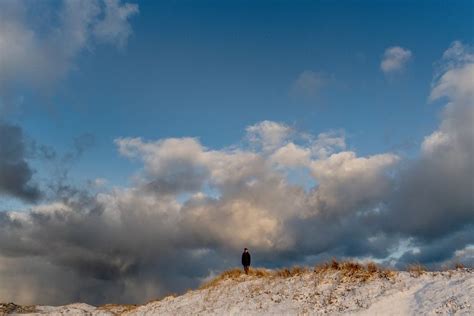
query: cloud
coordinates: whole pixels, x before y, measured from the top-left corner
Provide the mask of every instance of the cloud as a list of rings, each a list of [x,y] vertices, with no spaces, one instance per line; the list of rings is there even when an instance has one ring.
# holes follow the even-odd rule
[[[442,58],[437,64],[437,75],[434,79],[438,79],[438,77],[451,69],[454,69],[462,67],[467,64],[474,62],[474,55],[472,47],[468,45],[466,45],[459,41],[453,41],[450,46],[443,54]]]
[[[393,209],[390,213],[390,218],[387,222],[392,229],[422,239],[435,239],[447,236],[467,227],[474,223],[474,104],[474,81],[465,75],[473,70],[474,62],[468,55],[469,47],[460,47],[458,42],[454,42],[444,55],[441,66],[445,70],[434,82],[430,96],[430,100],[442,99],[448,101],[442,112],[440,125],[433,133],[424,138],[421,148],[421,155],[420,159],[410,164],[401,172],[399,188],[394,194],[388,206]],[[448,53],[454,48],[461,49],[466,53],[460,55]]]
[[[308,148],[304,148],[295,144],[291,142],[275,151],[271,156],[271,160],[275,163],[282,166],[294,167],[301,166],[308,166],[310,161],[311,152]]]
[[[0,194],[16,197],[28,202],[32,202],[38,200],[41,194],[37,185],[32,182],[34,171],[27,161],[27,145],[21,127],[0,121]]]
[[[181,139],[173,138],[155,142],[144,142],[138,138],[125,138],[116,140],[120,153],[125,156],[130,157],[138,157],[144,161],[145,165],[145,176],[148,187],[163,193],[167,192],[172,193],[193,192],[200,189],[209,171],[205,161],[204,149],[196,139],[192,138],[183,138]]]
[[[474,72],[474,51],[472,47],[464,45],[460,41],[456,41],[444,52],[442,60],[438,64],[438,73],[434,80],[429,99],[432,101],[442,98],[447,98],[454,102],[469,102],[474,97],[473,80],[472,80]]]
[[[317,138],[312,142],[311,149],[312,153],[317,157],[322,158],[327,158],[331,154],[337,151],[342,150],[346,148],[345,136],[343,131],[329,131],[331,132],[320,133]]]
[[[143,169],[138,172],[134,186],[127,188],[116,188],[96,195],[71,188],[62,191],[57,201],[36,206],[27,211],[3,213],[0,219],[0,237],[3,241],[0,247],[4,261],[11,262],[12,257],[19,258],[18,264],[32,265],[25,257],[35,256],[39,263],[34,270],[45,275],[61,275],[61,279],[50,278],[52,290],[62,291],[58,296],[45,296],[31,289],[30,302],[41,299],[48,303],[62,303],[80,298],[93,304],[108,301],[141,301],[196,285],[211,272],[233,264],[232,258],[245,246],[256,252],[261,262],[293,262],[303,259],[315,249],[322,249],[336,243],[347,234],[334,225],[334,216],[343,212],[351,213],[371,202],[347,198],[343,205],[330,204],[330,191],[333,187],[340,194],[354,195],[349,192],[355,189],[365,200],[373,197],[374,188],[384,187],[376,181],[385,182],[383,169],[392,163],[385,155],[359,159],[355,154],[341,152],[319,161],[310,156],[310,143],[299,145],[291,142],[304,137],[282,123],[266,121],[246,128],[260,146],[249,149],[234,147],[214,151],[205,147],[196,138],[172,138],[155,141],[145,141],[139,138],[120,138],[116,142],[120,155],[143,162]],[[318,177],[319,185],[307,193],[303,187],[289,183],[285,174],[275,164],[275,160],[291,168],[299,164]],[[307,235],[311,225],[333,227],[334,238],[330,239]],[[331,162],[339,159],[337,155],[347,156],[346,162],[354,171],[352,186],[343,184],[347,166]],[[31,274],[23,282],[41,282],[42,276]],[[12,293],[19,293],[22,286],[8,283]],[[18,299],[23,297],[9,294],[7,299]],[[307,237],[317,243],[308,245]],[[69,282],[77,282],[75,288],[70,287]],[[5,274],[1,282],[8,282],[8,278]],[[322,169],[335,169],[323,174]]]
[[[76,0],[66,0],[60,2],[58,6],[51,6],[46,10],[44,4],[22,1],[1,1],[0,6],[0,107],[6,108],[11,103],[13,90],[16,85],[26,85],[43,93],[49,93],[59,80],[63,79],[74,66],[75,58],[83,51],[92,49],[96,44],[105,43],[115,44],[121,47],[125,45],[132,32],[128,19],[138,13],[138,6],[134,4],[122,3],[116,0]],[[52,19],[37,19],[38,11],[46,16],[51,15],[57,16],[57,23],[47,22]]]
[[[474,244],[472,244],[467,246],[463,249],[455,251],[455,256],[450,260],[452,261],[446,264],[453,263],[459,263],[464,265],[465,266],[473,266],[474,264]]]
[[[67,175],[71,164],[81,157],[85,151],[94,144],[95,139],[93,135],[86,133],[74,138],[73,141],[73,148],[61,156],[51,147],[40,144],[24,133],[23,129],[19,126],[10,122],[0,120],[0,194],[10,198],[16,198],[28,203],[36,203],[44,198],[48,198],[46,188],[57,190],[61,186],[66,185]],[[42,179],[41,184],[35,181],[35,171],[31,164],[35,161],[41,163],[46,170],[46,163],[53,167],[54,174],[49,175],[48,179]]]
[[[382,201],[385,196],[387,196],[391,189],[391,182],[386,173],[389,169],[399,161],[399,157],[393,154],[382,154],[366,157],[357,157],[354,152],[341,152],[332,155],[326,159],[322,160],[318,160],[311,163],[311,171],[314,176],[320,183],[312,198],[316,200],[314,211],[324,212],[331,216],[337,213],[346,212],[352,212],[356,209],[361,209],[368,206],[375,201]]]
[[[146,142],[140,139],[125,138],[116,140],[120,153],[125,156],[131,157],[137,157],[144,162],[144,169],[141,175],[139,183],[149,189],[162,193],[174,194],[185,193],[191,193],[199,191],[206,185],[211,185],[223,192],[237,190],[247,182],[261,175],[264,171],[265,162],[262,156],[256,153],[239,149],[229,150],[210,150],[202,146],[196,138],[171,138],[154,142]],[[265,142],[265,148],[269,145]]]
[[[126,3],[122,5],[119,0],[105,0],[104,19],[98,22],[94,27],[94,35],[99,39],[106,42],[114,43],[120,47],[124,46],[132,32],[131,26],[128,22],[129,17],[139,13],[138,5],[134,4]]]
[[[439,126],[423,141],[418,158],[407,162],[389,151],[363,156],[347,148],[344,133],[331,131],[314,135],[301,132],[283,123],[263,121],[246,128],[244,138],[247,142],[219,149],[206,148],[197,138],[188,137],[153,140],[123,137],[115,141],[120,155],[140,162],[143,166],[134,176],[135,182],[128,187],[116,187],[96,193],[64,185],[56,199],[22,210],[0,213],[0,294],[3,299],[26,303],[60,304],[79,300],[95,304],[107,302],[143,302],[171,292],[178,292],[194,286],[216,271],[238,265],[242,247],[249,247],[256,265],[272,267],[314,262],[334,256],[394,260],[394,264],[402,266],[414,260],[434,266],[455,260],[470,262],[474,233],[473,176],[472,85],[463,78],[472,63],[466,55],[470,48],[452,44],[464,54],[446,54],[439,67],[443,69],[433,80],[432,99],[446,102]],[[291,170],[302,169],[315,183],[310,187],[290,181]],[[19,271],[30,271],[15,279],[11,278]],[[398,260],[393,254],[402,251]]]
[[[292,131],[291,127],[284,124],[270,121],[263,121],[259,123],[246,128],[247,136],[248,140],[253,144],[261,147],[265,151],[273,150],[274,149],[286,141],[289,137]]]
[[[398,46],[394,46],[386,49],[382,60],[380,66],[381,70],[386,74],[388,74],[402,71],[405,67],[408,62],[412,57],[412,52],[409,50]]]
[[[294,95],[305,97],[315,97],[320,93],[321,89],[325,87],[330,81],[329,77],[325,74],[321,72],[315,72],[310,70],[306,70],[301,73],[295,81],[292,86],[291,91]]]
[[[424,241],[416,240],[411,242],[412,249],[404,253],[397,261],[397,266],[400,268],[405,268],[406,266],[415,262],[422,262],[427,266],[434,269],[442,268],[446,266],[453,267],[455,263],[465,263],[469,266],[472,266],[472,254],[471,250],[474,243],[474,238],[472,233],[474,229],[471,224],[464,229],[458,230],[448,235],[435,239],[437,240]]]

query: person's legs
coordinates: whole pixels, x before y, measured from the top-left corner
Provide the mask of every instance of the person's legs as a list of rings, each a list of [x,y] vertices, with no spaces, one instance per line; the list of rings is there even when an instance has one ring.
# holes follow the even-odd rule
[[[245,275],[246,274],[248,274],[249,270],[249,266],[244,266]]]

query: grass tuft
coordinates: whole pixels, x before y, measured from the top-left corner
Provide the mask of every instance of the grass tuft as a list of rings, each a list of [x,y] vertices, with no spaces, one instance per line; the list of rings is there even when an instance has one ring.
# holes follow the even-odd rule
[[[457,262],[454,266],[456,270],[460,270],[465,269],[465,268],[464,264]]]
[[[380,270],[379,269],[378,266],[374,263],[373,262],[369,262],[367,265],[367,269],[369,273],[375,273]]]
[[[413,278],[414,277],[418,277],[427,272],[427,268],[424,266],[418,263],[414,263],[416,264],[412,264],[408,265],[407,270]]]
[[[200,286],[200,289],[204,289],[213,287],[217,285],[221,282],[225,280],[236,280],[245,274],[243,270],[236,268],[232,268],[234,269],[227,270],[208,282],[207,282]],[[271,275],[271,271],[266,269],[260,268],[250,268],[249,271],[248,276],[254,277],[261,278],[269,277]]]
[[[120,315],[126,312],[128,312],[138,307],[138,305],[132,304],[106,304],[98,307],[98,310],[102,311],[106,311],[111,313],[114,315]]]
[[[332,259],[331,262],[327,262],[316,266],[314,272],[319,275],[322,275],[326,273],[337,272],[342,276],[341,281],[344,282],[349,282],[366,281],[370,279],[379,278],[389,279],[394,277],[396,273],[394,271],[380,267],[374,263],[370,262],[366,265],[351,261],[343,261],[339,262],[335,259]]]

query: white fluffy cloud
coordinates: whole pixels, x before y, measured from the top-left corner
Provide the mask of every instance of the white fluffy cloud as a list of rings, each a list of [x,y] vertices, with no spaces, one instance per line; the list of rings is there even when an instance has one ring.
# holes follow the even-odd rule
[[[215,185],[224,190],[228,187],[241,184],[258,176],[264,171],[264,161],[260,155],[249,151],[235,150],[210,150],[202,146],[196,138],[173,138],[155,142],[145,142],[140,139],[125,138],[116,140],[120,153],[129,157],[137,157],[144,161],[144,170],[143,179],[147,186],[161,192],[179,193],[200,191],[205,184]],[[270,137],[267,130],[262,141],[265,148],[270,146],[269,142],[275,141],[275,137]],[[279,125],[273,122],[265,122],[269,124]]]
[[[412,57],[412,52],[409,50],[398,46],[388,47],[385,51],[383,58],[381,62],[380,67],[383,72],[387,74],[391,73],[398,72],[404,69],[407,63]]]
[[[446,150],[457,153],[460,151],[469,150],[473,145],[474,135],[474,53],[471,47],[462,45],[461,43],[456,41],[450,47],[444,54],[442,67],[444,71],[439,77],[435,78],[429,99],[433,101],[444,98],[449,101],[443,112],[443,119],[439,129],[426,137],[422,145],[423,152],[428,155],[441,154]]]
[[[313,142],[311,146],[311,150],[313,154],[317,157],[322,158],[326,158],[333,153],[346,148],[345,136],[343,131],[332,131],[328,132],[320,133],[317,138]]]
[[[204,149],[198,141],[192,138],[170,139],[154,142],[144,142],[138,138],[131,139],[128,138],[115,140],[121,154],[130,157],[138,157],[143,160],[147,179],[154,179],[152,185],[162,192],[168,192],[173,193],[199,190],[202,185],[208,171],[205,164]]]
[[[433,88],[430,95],[430,100],[436,100],[443,97],[449,98],[453,102],[469,102],[474,99],[474,93],[473,89],[474,81],[474,63],[470,63],[463,67],[459,68],[451,69],[442,75],[442,76]]]
[[[327,212],[351,212],[364,206],[364,203],[375,201],[381,201],[391,191],[391,184],[390,179],[387,175],[387,170],[399,161],[399,157],[393,154],[383,154],[366,157],[357,157],[354,152],[341,152],[332,155],[326,159],[315,161],[311,163],[311,172],[320,184],[314,196],[317,200],[318,204],[317,210]]]
[[[250,142],[261,147],[264,151],[268,151],[272,150],[276,148],[286,141],[289,137],[292,131],[291,127],[284,124],[270,121],[263,121],[259,123],[246,128],[247,136]]]
[[[308,166],[310,161],[311,154],[311,150],[297,145],[291,142],[282,147],[278,149],[272,154],[271,159],[273,162],[282,166],[294,167],[303,166]]]

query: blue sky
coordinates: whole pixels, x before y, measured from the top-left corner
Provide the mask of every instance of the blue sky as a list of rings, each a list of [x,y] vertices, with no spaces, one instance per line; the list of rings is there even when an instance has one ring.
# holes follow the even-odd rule
[[[270,267],[316,264],[329,258],[372,260],[401,269],[414,262],[437,268],[457,262],[474,265],[474,15],[473,1],[184,1],[64,0],[58,1],[0,0],[0,266],[0,300],[29,304],[61,304],[78,301],[99,304],[106,302],[137,303],[198,286],[203,280],[237,264],[242,249],[249,246],[255,265]]]
[[[150,139],[186,136],[199,137],[206,146],[218,148],[240,141],[245,127],[262,120],[273,120],[293,125],[302,130],[318,133],[332,129],[344,129],[349,136],[349,144],[363,154],[378,153],[411,142],[419,144],[426,135],[435,128],[440,107],[427,102],[434,70],[433,64],[453,40],[472,41],[473,4],[469,1],[448,2],[442,1],[356,1],[345,3],[330,1],[203,1],[199,2],[185,1],[159,2],[139,1],[140,13],[129,20],[134,30],[125,48],[118,50],[113,46],[99,45],[81,53],[67,77],[60,82],[52,97],[38,98],[27,93],[23,105],[23,115],[17,117],[26,131],[38,141],[65,150],[73,138],[83,133],[92,133],[96,138],[96,143],[73,168],[74,175],[82,178],[100,176],[123,184],[132,169],[127,161],[119,160],[113,141],[116,137],[138,136]],[[399,45],[414,53],[404,71],[389,78],[381,71],[380,64],[385,48]],[[309,99],[292,95],[291,86],[304,70],[321,73],[329,78],[328,83]]]

